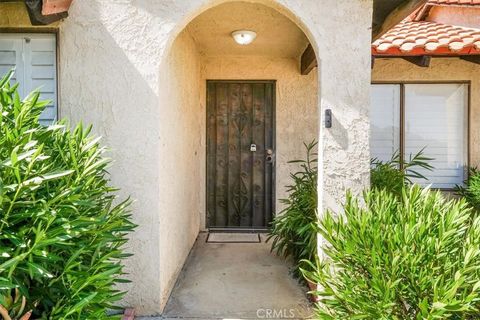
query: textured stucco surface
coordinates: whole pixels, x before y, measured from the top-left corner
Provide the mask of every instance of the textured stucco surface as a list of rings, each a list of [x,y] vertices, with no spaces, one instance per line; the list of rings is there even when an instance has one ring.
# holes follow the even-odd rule
[[[469,148],[470,162],[472,166],[480,166],[480,65],[475,64],[455,58],[433,58],[429,68],[421,68],[401,59],[376,59],[372,76],[372,81],[424,81],[428,82],[435,81],[471,81],[470,96],[470,130],[469,134],[470,140]]]
[[[369,147],[369,119],[371,67],[371,37],[372,1],[349,1],[339,0],[316,2],[317,8],[313,13],[315,22],[311,29],[315,32],[314,37],[318,47],[317,54],[319,58],[320,90],[320,96],[322,115],[325,109],[332,109],[333,124],[331,129],[322,128],[320,134],[322,145],[319,150],[319,158],[323,160],[323,170],[320,174],[319,190],[324,191],[319,193],[320,212],[325,209],[340,211],[347,190],[351,190],[355,194],[360,193],[369,183],[370,152]]]
[[[259,57],[246,56],[240,57],[228,56],[226,57],[204,57],[202,69],[203,86],[207,80],[246,80],[250,79],[257,80],[277,80],[276,89],[276,201],[277,212],[281,210],[282,206],[278,200],[286,197],[285,185],[290,184],[290,172],[298,171],[298,165],[288,164],[287,161],[305,158],[305,150],[303,143],[318,139],[319,125],[317,93],[318,89],[317,70],[313,70],[308,76],[302,76],[299,72],[298,60],[285,58]],[[207,101],[204,95],[200,101]]]
[[[198,231],[197,212],[183,213],[178,216],[179,210],[198,210],[192,203],[204,196],[191,193],[200,190],[197,173],[189,176],[198,158],[194,151],[203,152],[204,146],[194,135],[199,124],[192,116],[183,114],[194,100],[183,96],[195,97],[195,89],[186,87],[200,86],[189,71],[198,68],[191,40],[182,37],[174,44],[176,38],[194,17],[226,0],[90,0],[73,2],[69,18],[59,24],[59,97],[60,115],[74,122],[82,121],[93,124],[96,132],[104,136],[104,142],[112,148],[111,155],[115,162],[111,169],[112,183],[122,188],[122,195],[131,194],[136,201],[133,210],[134,220],[139,225],[128,246],[135,255],[126,262],[132,282],[125,303],[135,307],[140,315],[161,314],[173,282],[193,235]],[[358,193],[369,181],[368,113],[370,82],[371,0],[260,0],[255,1],[269,6],[284,14],[300,26],[309,38],[318,56],[319,109],[333,109],[333,129],[320,129],[320,159],[322,163],[319,181],[319,208],[321,213],[326,206],[337,210],[348,188]],[[26,23],[24,12],[21,20],[0,18],[0,27],[22,27]],[[298,132],[287,120],[278,119],[278,128],[284,120],[286,141],[293,141],[293,134]],[[282,155],[282,146],[277,142],[278,152]],[[181,54],[172,57],[174,50],[180,50]],[[184,81],[188,82],[181,87],[174,84]],[[300,137],[296,145],[302,145]],[[2,3],[0,10],[6,8]]]
[[[202,113],[200,101],[200,58],[194,41],[187,32],[182,32],[175,41],[167,57],[161,76],[160,100],[161,104],[160,112],[162,121],[160,137],[168,137],[173,140],[160,155],[161,172],[173,175],[167,183],[162,183],[162,178],[157,182],[160,186],[160,256],[160,282],[162,286],[162,297],[167,297],[182,266],[199,232],[202,209],[201,205],[204,198],[204,193],[200,192],[205,184],[202,176],[205,166],[203,160],[205,145],[201,140],[201,131],[205,122],[205,117]]]

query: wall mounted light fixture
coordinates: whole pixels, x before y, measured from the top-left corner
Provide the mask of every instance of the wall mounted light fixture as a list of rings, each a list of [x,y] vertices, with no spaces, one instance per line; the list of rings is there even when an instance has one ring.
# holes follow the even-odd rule
[[[325,112],[324,116],[325,116],[324,122],[325,124],[325,128],[332,128],[332,110],[330,109],[326,109]]]

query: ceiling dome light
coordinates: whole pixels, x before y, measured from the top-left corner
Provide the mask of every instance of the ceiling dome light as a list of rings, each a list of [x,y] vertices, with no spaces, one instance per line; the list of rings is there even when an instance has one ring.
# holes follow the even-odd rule
[[[240,30],[232,32],[232,36],[237,43],[241,45],[247,45],[253,42],[257,36],[256,32],[247,30]]]

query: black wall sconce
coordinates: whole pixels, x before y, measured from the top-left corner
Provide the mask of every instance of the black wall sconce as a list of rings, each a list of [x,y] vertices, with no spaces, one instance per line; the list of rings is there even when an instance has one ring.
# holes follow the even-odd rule
[[[330,109],[326,109],[325,111],[324,118],[325,124],[325,128],[332,128],[332,110]]]

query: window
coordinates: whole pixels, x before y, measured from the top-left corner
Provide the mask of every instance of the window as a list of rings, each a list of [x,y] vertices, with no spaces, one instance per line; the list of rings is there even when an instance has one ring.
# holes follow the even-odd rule
[[[425,148],[424,155],[434,159],[430,163],[434,167],[434,171],[419,170],[429,181],[421,180],[415,182],[424,185],[430,185],[434,188],[449,189],[462,184],[465,176],[468,153],[468,95],[469,85],[460,83],[452,83],[448,84],[374,84],[372,88],[371,127],[371,157],[384,161],[389,160],[397,149],[406,160],[412,155]]]
[[[57,118],[57,91],[56,68],[56,38],[54,34],[27,34],[10,33],[6,34],[0,34],[0,75],[2,76],[14,67],[16,71],[12,82],[19,82],[19,94],[23,98],[35,89],[39,89],[41,94],[41,99],[53,101],[50,105],[46,107],[40,118],[41,123],[45,124],[49,124]]]

